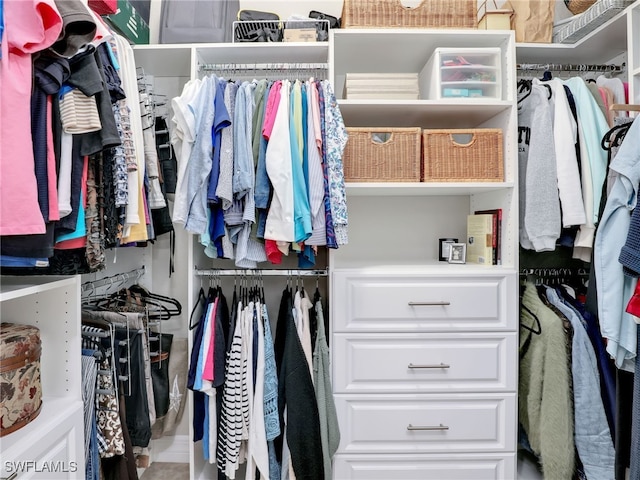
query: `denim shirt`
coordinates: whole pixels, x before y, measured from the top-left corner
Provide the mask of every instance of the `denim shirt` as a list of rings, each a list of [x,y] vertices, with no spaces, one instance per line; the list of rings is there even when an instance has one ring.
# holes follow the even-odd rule
[[[618,260],[621,249],[625,242],[630,223],[631,211],[635,208],[637,200],[637,187],[640,180],[640,122],[634,121],[610,166],[618,174],[611,188],[597,231],[594,246],[594,268],[597,280],[598,315],[602,334],[607,340],[607,351],[614,360],[618,368],[628,371],[634,371],[634,359],[636,352],[636,324],[631,315],[625,312],[626,305],[634,291],[637,279],[624,275],[623,267]]]
[[[233,186],[233,193],[236,198],[241,198],[253,188],[254,169],[253,168],[253,157],[251,143],[251,120],[252,109],[248,102],[253,102],[252,97],[248,99],[247,94],[249,90],[249,82],[243,82],[238,89],[236,96],[236,106],[234,114],[234,163]]]
[[[570,321],[573,328],[571,355],[572,375],[573,381],[575,444],[584,468],[587,478],[611,479],[615,477],[614,470],[615,456],[613,442],[600,393],[600,383],[596,357],[594,350],[587,333],[578,314],[563,302],[556,291],[551,287],[546,287],[546,298]]]
[[[258,150],[258,164],[256,167],[256,189],[254,195],[256,202],[256,207],[258,210],[258,221],[257,238],[264,238],[264,231],[267,220],[267,209],[269,206],[269,199],[271,196],[271,183],[267,174],[267,165],[265,161],[265,156],[267,152],[267,140],[260,132],[260,144]],[[264,92],[264,102],[266,105],[271,89],[271,83],[269,83]],[[262,125],[267,109],[265,108],[262,113],[262,117],[259,122],[260,126],[259,131],[262,132]]]
[[[261,134],[262,126],[266,112],[266,108],[262,108],[262,118],[259,118],[257,131],[260,135],[257,164],[256,169],[255,200],[257,208],[263,209],[267,208],[270,195],[271,186],[266,169],[265,158],[267,143],[267,139]],[[263,101],[265,105],[271,89],[271,83],[268,83],[263,93]],[[254,140],[256,137],[254,134]]]
[[[185,224],[185,229],[193,233],[202,234],[207,228],[207,187],[212,164],[212,154],[213,146],[211,133],[214,119],[214,102],[217,83],[215,77],[207,77],[202,83],[198,95],[189,106],[195,112],[196,120],[196,135],[194,145],[190,155],[187,167],[187,203],[189,207],[188,217]]]

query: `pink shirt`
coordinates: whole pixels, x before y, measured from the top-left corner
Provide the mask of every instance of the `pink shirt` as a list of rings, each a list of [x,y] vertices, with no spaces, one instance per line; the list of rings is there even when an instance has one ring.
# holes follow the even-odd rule
[[[207,380],[213,382],[214,378],[214,361],[215,331],[216,333],[215,326],[216,326],[215,321],[219,298],[215,299],[210,320],[210,339],[209,348],[206,355],[205,362],[202,375],[203,380]]]
[[[322,145],[321,124],[319,104],[319,93],[315,82],[311,82],[310,87],[311,85],[311,103],[313,118],[314,133],[317,147],[321,152]]]
[[[32,61],[31,54],[47,48],[57,40],[62,28],[62,20],[53,0],[20,0],[3,2],[3,12],[5,19],[5,26],[0,67],[0,120],[2,137],[0,141],[0,235],[40,234],[45,233],[45,226],[38,202],[31,133],[30,106],[32,83]]]
[[[269,140],[272,132],[280,100],[280,92],[282,85],[282,81],[275,81],[270,90],[265,109],[265,115],[262,130],[262,134],[265,139]]]

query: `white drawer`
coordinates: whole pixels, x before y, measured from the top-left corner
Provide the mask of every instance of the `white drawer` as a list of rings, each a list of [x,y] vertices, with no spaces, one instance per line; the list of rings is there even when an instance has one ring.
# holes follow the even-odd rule
[[[373,331],[456,331],[517,330],[516,278],[509,278],[511,274],[466,276],[432,276],[384,275],[342,272],[338,271],[334,274],[332,292],[332,326],[334,332]]]
[[[516,394],[478,394],[380,395],[367,394],[349,395],[336,394],[335,399],[341,434],[339,453],[401,453],[506,452],[515,450],[516,434]]]
[[[338,455],[334,456],[333,480],[423,480],[427,479],[448,480],[514,480],[516,476],[516,464],[515,453],[506,455],[483,454],[447,455],[436,454],[432,455]]]
[[[388,393],[488,391],[515,391],[517,383],[517,339],[515,333],[423,334],[338,333],[333,335],[333,384],[335,393]]]

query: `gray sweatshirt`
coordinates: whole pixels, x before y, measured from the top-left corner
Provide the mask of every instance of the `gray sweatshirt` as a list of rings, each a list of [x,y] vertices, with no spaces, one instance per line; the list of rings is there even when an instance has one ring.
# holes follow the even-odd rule
[[[553,118],[548,88],[542,85],[533,85],[531,93],[519,102],[518,118],[519,184],[519,233],[520,243],[523,248],[538,251],[553,251],[561,230],[561,217],[557,178],[553,131]]]

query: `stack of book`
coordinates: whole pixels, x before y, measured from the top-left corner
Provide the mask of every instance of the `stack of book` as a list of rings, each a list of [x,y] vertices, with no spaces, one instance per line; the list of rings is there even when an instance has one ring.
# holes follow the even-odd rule
[[[344,99],[364,99],[415,100],[419,99],[418,73],[347,73],[346,76]]]
[[[479,210],[475,212],[467,217],[467,262],[490,265],[502,265],[501,248],[502,209],[492,209],[490,210]]]

